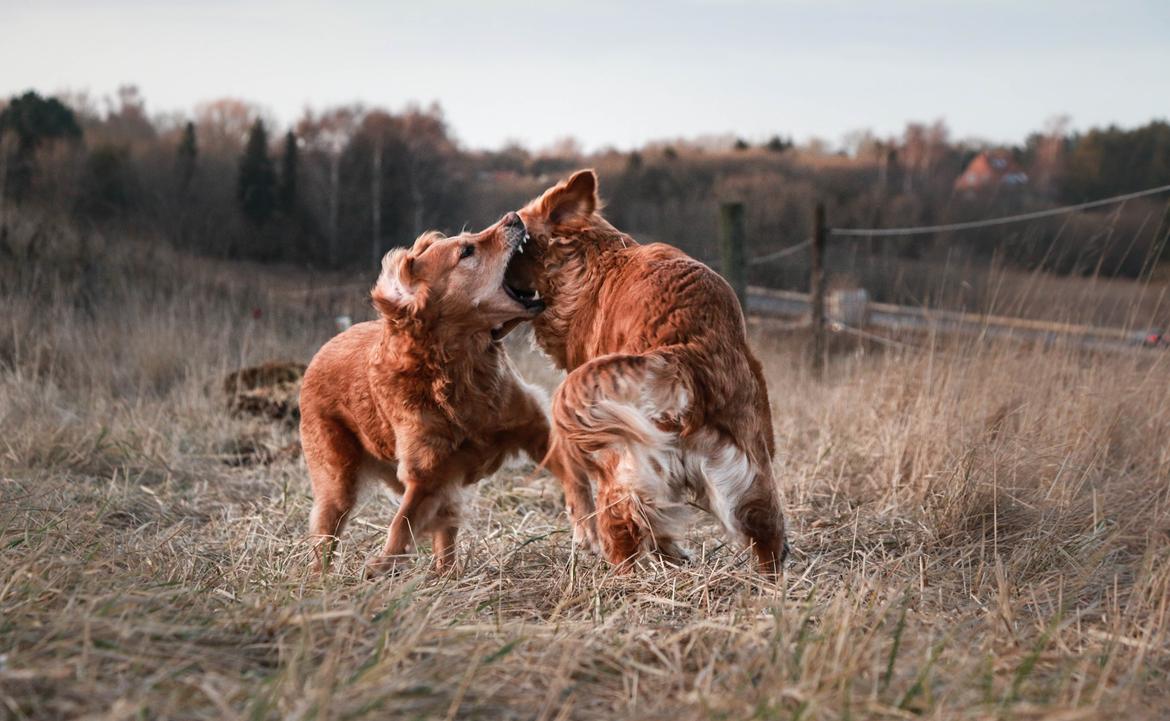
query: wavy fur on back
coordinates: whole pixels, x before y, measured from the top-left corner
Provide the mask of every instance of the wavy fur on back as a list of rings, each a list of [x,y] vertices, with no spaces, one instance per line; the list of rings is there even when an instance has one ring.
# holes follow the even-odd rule
[[[548,465],[561,479],[577,537],[600,547],[611,561],[621,564],[646,549],[678,557],[677,529],[664,529],[652,509],[678,506],[688,497],[718,516],[732,536],[754,548],[763,572],[776,573],[786,551],[782,518],[771,466],[775,449],[767,390],[760,365],[748,345],[743,315],[731,287],[711,269],[667,244],[639,245],[600,216],[595,173],[581,170],[519,211],[535,242],[535,250],[520,268],[545,298],[548,309],[533,322],[537,344],[569,375],[554,397],[552,445]]]

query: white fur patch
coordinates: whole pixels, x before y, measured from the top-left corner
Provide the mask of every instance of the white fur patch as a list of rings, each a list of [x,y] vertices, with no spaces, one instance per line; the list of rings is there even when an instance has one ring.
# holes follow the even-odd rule
[[[376,284],[376,292],[389,302],[399,305],[406,305],[414,301],[415,294],[401,276],[401,263],[407,252],[403,249],[397,249],[385,254],[382,263],[382,269]]]
[[[762,471],[746,452],[726,438],[708,429],[686,439],[659,426],[665,421],[669,426],[680,420],[693,400],[686,386],[676,381],[662,370],[654,368],[642,375],[621,378],[614,397],[596,399],[587,406],[575,408],[577,441],[601,443],[618,456],[614,482],[628,492],[636,507],[640,522],[659,539],[678,539],[684,537],[691,514],[687,499],[692,494],[719,520],[734,543],[746,544],[748,540],[735,514]],[[645,542],[652,547],[656,538],[648,537]]]
[[[641,381],[634,379],[625,387],[638,395],[632,400],[602,399],[576,412],[581,429],[597,431],[601,429],[623,429],[620,440],[614,438],[618,459],[613,481],[619,486],[627,490],[637,509],[639,523],[652,532],[645,540],[650,549],[654,546],[655,538],[678,538],[684,535],[691,512],[685,501],[686,476],[677,433],[660,429],[651,419],[678,415],[682,409],[679,402],[685,401],[686,393],[669,380],[665,383],[652,377]]]
[[[633,443],[621,453],[615,472],[615,482],[629,491],[644,525],[649,529],[654,537],[680,538],[684,535],[691,515],[690,509],[684,502],[679,483],[683,480],[681,452],[674,443],[668,445],[648,446]],[[644,540],[652,546],[655,538],[651,537]]]
[[[529,382],[518,373],[513,371],[514,376],[523,390],[531,397],[536,400],[539,406],[542,410],[546,418],[551,414],[551,403],[548,392],[544,387]]]
[[[705,452],[695,448],[688,455],[688,466],[694,481],[702,483],[711,511],[717,517],[728,532],[741,544],[746,540],[735,517],[735,510],[753,482],[754,474],[751,462],[746,453],[733,444],[725,443]]]
[[[395,462],[385,462],[364,454],[356,473],[359,490],[359,503],[364,503],[380,491],[390,498],[395,505],[399,503],[404,490],[403,484],[398,477],[399,464]]]

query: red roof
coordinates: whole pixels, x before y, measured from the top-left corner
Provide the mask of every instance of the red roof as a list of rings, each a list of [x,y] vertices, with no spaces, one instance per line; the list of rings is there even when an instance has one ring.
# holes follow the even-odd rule
[[[971,160],[961,175],[955,180],[954,187],[955,191],[974,191],[1006,185],[1022,185],[1028,183],[1028,176],[1007,150],[983,151]]]

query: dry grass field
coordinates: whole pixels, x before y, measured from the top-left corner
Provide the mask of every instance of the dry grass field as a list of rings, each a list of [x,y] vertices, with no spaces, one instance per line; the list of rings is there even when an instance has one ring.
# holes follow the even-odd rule
[[[822,385],[805,371],[803,338],[755,327],[755,343],[767,366],[780,452],[775,472],[784,492],[793,550],[782,584],[768,583],[705,521],[693,535],[698,561],[684,569],[648,564],[635,577],[616,578],[600,560],[573,549],[555,483],[524,465],[480,483],[456,574],[435,578],[424,553],[411,571],[374,583],[360,580],[360,564],[379,544],[393,506],[372,496],[342,542],[336,574],[323,579],[307,574],[309,489],[302,461],[278,451],[296,438],[281,424],[227,415],[219,386],[227,371],[267,360],[306,360],[330,335],[339,306],[295,291],[309,281],[298,273],[191,260],[158,248],[28,221],[13,227],[0,260],[0,719],[188,719],[1021,719],[1170,718],[1170,353],[1092,355],[1072,349],[957,343],[925,349],[842,348]],[[518,337],[512,353],[528,378],[552,387],[559,377]]]

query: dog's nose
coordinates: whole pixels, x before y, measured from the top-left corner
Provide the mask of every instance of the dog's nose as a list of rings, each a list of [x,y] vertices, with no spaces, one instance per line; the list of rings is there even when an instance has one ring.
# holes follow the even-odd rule
[[[523,221],[517,212],[511,211],[504,216],[502,223],[505,228],[523,228]]]

